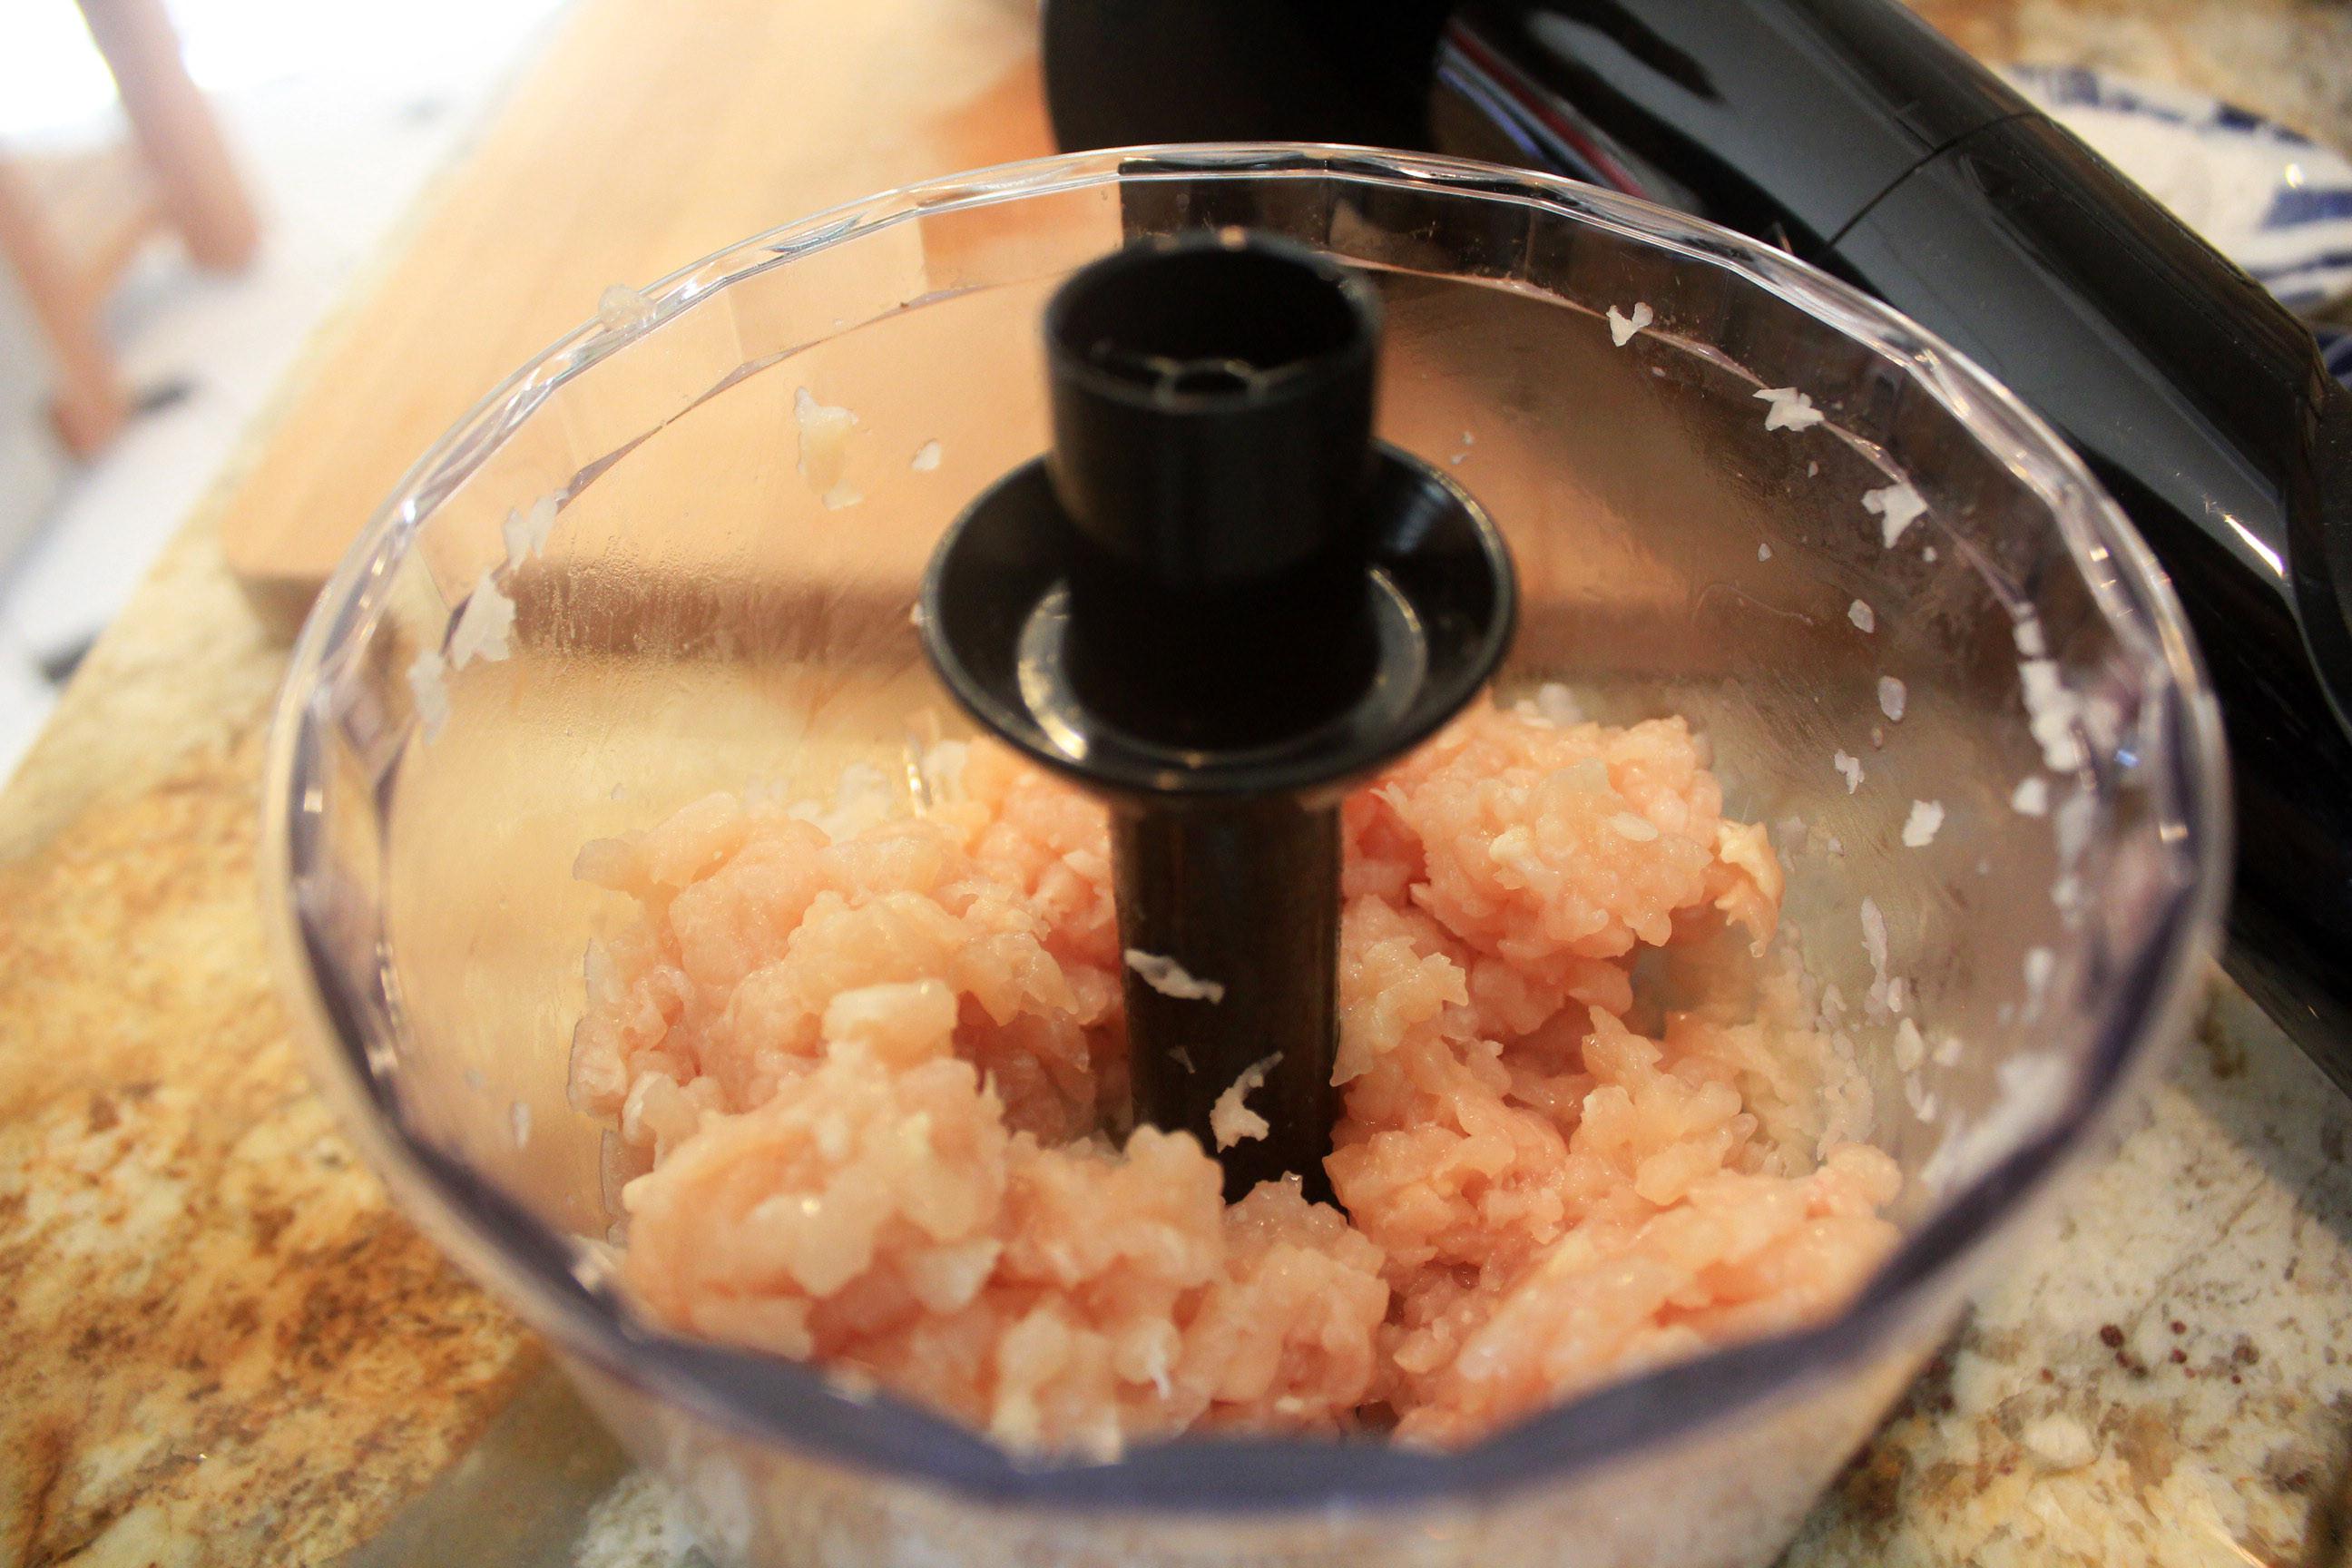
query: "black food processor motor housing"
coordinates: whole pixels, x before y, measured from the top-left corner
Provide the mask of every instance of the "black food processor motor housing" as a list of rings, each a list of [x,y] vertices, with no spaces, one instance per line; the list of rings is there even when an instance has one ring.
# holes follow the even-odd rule
[[[2309,329],[2131,182],[1895,0],[1045,0],[1044,59],[1055,132],[1066,150],[1173,142],[1299,140],[1434,151],[1565,174],[1683,209],[1769,241],[1885,300],[1971,355],[2055,426],[2123,507],[2167,569],[2185,605],[2222,707],[2233,763],[2239,848],[2227,967],[2337,1083],[2352,1092],[2352,392],[2329,377]]]

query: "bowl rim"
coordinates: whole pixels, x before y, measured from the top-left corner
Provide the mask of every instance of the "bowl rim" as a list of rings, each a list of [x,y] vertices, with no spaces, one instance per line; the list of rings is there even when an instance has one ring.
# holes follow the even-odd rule
[[[480,400],[406,471],[320,593],[296,644],[272,721],[262,798],[260,875],[273,963],[320,1090],[410,1218],[562,1352],[647,1394],[757,1441],[984,1502],[1168,1518],[1381,1508],[1475,1500],[1643,1457],[1722,1419],[1864,1365],[1904,1336],[1942,1330],[1935,1298],[2029,1210],[2178,1040],[2218,943],[2232,831],[2220,718],[2179,603],[2146,544],[2056,432],[1988,374],[1907,317],[1780,251],[1683,213],[1562,177],[1448,157],[1325,143],[1243,142],[1138,146],[1033,159],[908,184],[787,223],[691,263],[561,337]],[[2181,829],[2164,908],[2123,973],[2063,1106],[1913,1228],[1845,1310],[1814,1326],[1716,1350],[1572,1396],[1460,1449],[1427,1450],[1376,1442],[1208,1436],[1137,1445],[1114,1460],[1023,1459],[958,1423],[887,1394],[848,1390],[803,1364],[691,1341],[637,1322],[618,1301],[601,1254],[544,1225],[462,1163],[395,1127],[352,1002],[330,984],[296,875],[316,812],[314,735],[329,679],[363,645],[382,610],[392,568],[424,518],[555,388],[728,284],[908,218],[1142,179],[1218,176],[1328,178],[1530,203],[1729,270],[1892,359],[2048,504],[2069,552],[2134,666],[2168,746],[2147,779],[2168,823]]]

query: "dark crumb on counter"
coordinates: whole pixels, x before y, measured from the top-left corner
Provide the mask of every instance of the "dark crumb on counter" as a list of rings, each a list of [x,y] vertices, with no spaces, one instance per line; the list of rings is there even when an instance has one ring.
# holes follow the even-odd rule
[[[2238,1077],[2246,1070],[2247,1058],[2244,1046],[2231,1039],[2217,1008],[2210,1007],[2197,1027],[2196,1039],[2206,1053],[2209,1069],[2214,1079],[2224,1080]]]
[[[1873,1446],[1855,1458],[1837,1484],[1836,1490],[1857,1520],[1869,1523],[1890,1524],[1897,1516],[1903,1485],[1910,1461],[1897,1447]]]
[[[1889,1413],[1882,1430],[1912,1415],[1938,1413],[1952,1408],[1949,1384],[1953,1371],[1953,1351],[1949,1344],[1930,1358],[1900,1400]]]
[[[1937,1415],[1948,1415],[1957,1407],[1949,1388],[1954,1368],[1951,1350],[1948,1348],[1931,1359],[1919,1380],[1914,1384],[1910,1402],[1915,1408]]]
[[[2273,1451],[2264,1460],[2262,1470],[2263,1479],[2274,1489],[2287,1495],[2308,1496],[2316,1487],[2318,1480],[2316,1463],[2311,1456],[2290,1445]]]
[[[2118,1325],[2111,1323],[2101,1326],[2097,1333],[2103,1344],[2111,1349],[2118,1348],[2124,1343],[2125,1338],[2123,1331]]]
[[[290,1206],[283,1205],[263,1205],[255,1207],[249,1216],[255,1248],[266,1255],[274,1251],[278,1238],[294,1216]]]

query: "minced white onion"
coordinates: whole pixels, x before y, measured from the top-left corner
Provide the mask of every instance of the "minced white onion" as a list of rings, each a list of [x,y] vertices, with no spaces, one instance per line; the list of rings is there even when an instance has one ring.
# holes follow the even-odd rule
[[[1784,429],[1801,431],[1823,422],[1825,416],[1814,406],[1809,395],[1793,387],[1759,389],[1753,396],[1770,404],[1765,422],[1766,431]]]
[[[1645,302],[1637,302],[1629,314],[1622,314],[1613,305],[1608,309],[1607,318],[1613,343],[1620,348],[1626,345],[1635,334],[1654,322],[1654,315],[1652,307]]]
[[[1203,1000],[1213,1004],[1222,1003],[1226,989],[1223,982],[1194,977],[1174,958],[1130,948],[1124,951],[1124,963],[1154,991],[1176,1000]]]
[[[1862,499],[1864,509],[1881,518],[1883,548],[1893,549],[1910,525],[1927,511],[1927,504],[1913,486],[1906,482],[1866,492]]]

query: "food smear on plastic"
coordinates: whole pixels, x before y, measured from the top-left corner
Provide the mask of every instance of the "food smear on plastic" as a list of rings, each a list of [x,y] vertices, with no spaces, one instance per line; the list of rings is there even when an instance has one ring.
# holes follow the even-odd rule
[[[425,740],[436,739],[450,715],[451,708],[446,682],[448,667],[440,651],[429,647],[421,650],[407,669],[407,679],[415,702]]]
[[[656,306],[643,293],[625,284],[614,283],[604,289],[600,296],[596,312],[600,325],[610,331],[639,324],[650,319],[656,312]]]
[[[849,437],[858,422],[847,407],[822,404],[808,387],[802,386],[794,393],[794,416],[800,446],[796,465],[799,475],[829,510],[856,504],[863,497],[844,480]]]

